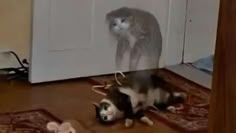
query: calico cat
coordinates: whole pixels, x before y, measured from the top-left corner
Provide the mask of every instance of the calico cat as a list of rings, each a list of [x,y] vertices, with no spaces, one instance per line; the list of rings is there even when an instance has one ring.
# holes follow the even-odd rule
[[[142,122],[148,125],[153,125],[153,122],[145,115],[143,111],[149,107],[154,106],[160,110],[165,110],[169,106],[178,103],[183,102],[185,97],[182,93],[173,92],[169,89],[165,87],[167,83],[163,79],[158,76],[140,73],[137,73],[130,76],[122,82],[122,85],[118,85],[116,84],[111,86],[108,93],[105,98],[100,101],[99,105],[98,103],[94,104],[96,109],[96,117],[101,123],[106,124],[110,124],[118,119],[125,118],[125,126],[128,127],[132,126],[134,118],[137,118]]]

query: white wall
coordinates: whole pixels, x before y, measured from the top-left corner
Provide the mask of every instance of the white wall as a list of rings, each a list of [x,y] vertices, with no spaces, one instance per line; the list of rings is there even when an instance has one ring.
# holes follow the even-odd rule
[[[9,50],[13,50],[17,53],[18,53],[21,58],[26,58],[28,59],[30,54],[31,40],[31,13],[32,5],[31,7],[32,0],[0,0],[0,51]],[[0,68],[4,68],[9,67],[18,66],[18,62],[16,61],[14,56],[5,55],[0,53]]]

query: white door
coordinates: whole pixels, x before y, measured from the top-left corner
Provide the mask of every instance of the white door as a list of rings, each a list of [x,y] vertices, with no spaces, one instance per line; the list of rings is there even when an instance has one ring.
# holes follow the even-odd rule
[[[161,62],[161,66],[171,65],[180,63],[182,59],[182,51],[184,38],[185,14],[186,0],[136,0],[34,0],[33,38],[31,64],[30,75],[30,82],[34,83],[59,80],[73,78],[97,75],[112,73],[115,71],[115,62],[114,64],[116,46],[114,41],[109,34],[106,22],[105,21],[105,14],[110,11],[123,6],[136,7],[150,11],[155,15],[160,23],[163,37],[163,52]]]
[[[214,54],[215,48],[216,37],[219,7],[219,0],[188,0],[187,12],[186,31],[185,43],[184,54],[184,62],[192,62],[197,60],[208,56]]]

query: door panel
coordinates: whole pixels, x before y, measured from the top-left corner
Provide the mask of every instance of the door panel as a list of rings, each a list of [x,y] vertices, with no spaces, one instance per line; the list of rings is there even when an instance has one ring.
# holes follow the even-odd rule
[[[50,36],[49,41],[49,49],[53,51],[71,50],[73,49],[74,50],[80,48],[89,48],[90,44],[91,36],[91,15],[92,1],[90,0],[51,0],[50,3],[50,13],[49,24],[50,28],[49,35]]]
[[[218,18],[219,6],[219,0],[189,0],[188,3],[187,17],[186,26],[185,49],[184,47],[184,62],[192,62],[197,60],[208,56],[214,54],[215,48],[216,39],[217,27]]]
[[[92,4],[93,0],[71,0],[67,1],[67,3],[63,0],[41,0],[39,1],[34,1],[33,36],[33,40],[31,58],[30,75],[30,79],[32,83],[57,80],[78,77],[78,75],[86,75],[82,73],[87,69],[83,69],[83,64],[85,59],[89,59],[88,52],[91,42],[91,24]],[[78,60],[82,62],[78,63]],[[68,15],[71,14],[71,16]]]

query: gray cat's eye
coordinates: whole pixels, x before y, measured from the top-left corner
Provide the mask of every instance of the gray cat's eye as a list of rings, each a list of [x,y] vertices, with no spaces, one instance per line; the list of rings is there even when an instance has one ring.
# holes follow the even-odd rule
[[[121,22],[123,23],[127,20],[124,18],[120,20],[122,21]]]

